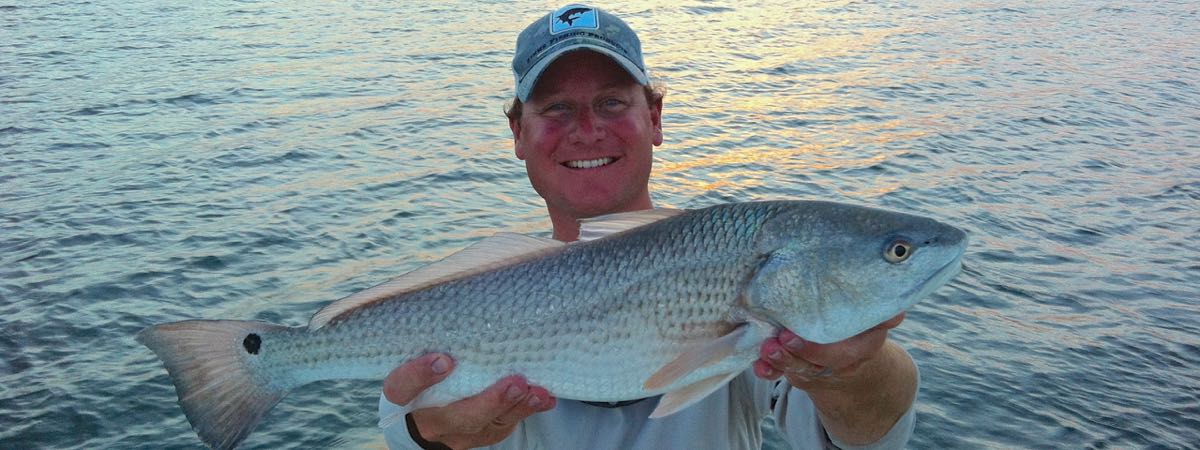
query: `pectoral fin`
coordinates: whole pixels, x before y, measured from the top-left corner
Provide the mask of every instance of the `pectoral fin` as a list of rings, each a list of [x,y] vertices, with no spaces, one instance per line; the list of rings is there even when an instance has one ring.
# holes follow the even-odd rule
[[[681,410],[703,399],[735,377],[740,372],[733,372],[726,374],[719,374],[694,383],[664,395],[660,400],[656,408],[649,417],[654,418],[665,417]]]
[[[685,352],[664,366],[648,378],[644,384],[644,388],[648,390],[658,390],[668,386],[694,371],[719,361],[733,354],[736,350],[738,343],[750,327],[743,324],[720,338],[695,347]]]

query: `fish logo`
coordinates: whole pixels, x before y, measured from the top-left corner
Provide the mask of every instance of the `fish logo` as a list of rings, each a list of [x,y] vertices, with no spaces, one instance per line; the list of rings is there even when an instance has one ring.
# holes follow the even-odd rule
[[[569,26],[573,25],[573,23],[577,16],[592,11],[590,8],[571,8],[561,14],[557,16],[558,20],[565,22]]]
[[[575,29],[598,29],[598,14],[594,8],[578,5],[569,5],[553,12],[549,17],[551,34],[556,34]]]

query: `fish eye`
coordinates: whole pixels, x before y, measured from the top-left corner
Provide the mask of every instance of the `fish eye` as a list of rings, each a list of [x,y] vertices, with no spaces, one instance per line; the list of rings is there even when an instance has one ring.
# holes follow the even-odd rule
[[[907,241],[900,239],[891,242],[886,248],[884,254],[885,260],[894,264],[902,262],[909,258],[915,249],[915,246]]]

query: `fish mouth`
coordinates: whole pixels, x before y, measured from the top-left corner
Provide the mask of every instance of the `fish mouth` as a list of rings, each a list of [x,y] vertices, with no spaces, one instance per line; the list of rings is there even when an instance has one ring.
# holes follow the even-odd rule
[[[591,169],[606,166],[615,162],[619,159],[618,158],[610,157],[601,157],[601,158],[578,160],[572,160],[560,163],[565,167],[572,169]]]
[[[911,300],[923,297],[945,284],[951,279],[961,272],[961,265],[962,255],[961,253],[944,265],[920,283],[904,293],[902,297],[912,303]]]

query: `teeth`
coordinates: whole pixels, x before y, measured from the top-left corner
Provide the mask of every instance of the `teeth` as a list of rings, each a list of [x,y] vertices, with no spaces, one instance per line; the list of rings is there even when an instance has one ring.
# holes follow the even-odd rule
[[[615,160],[613,158],[605,157],[606,158],[601,158],[589,160],[580,160],[568,161],[564,164],[568,167],[578,169],[588,169],[603,166],[609,164]]]

